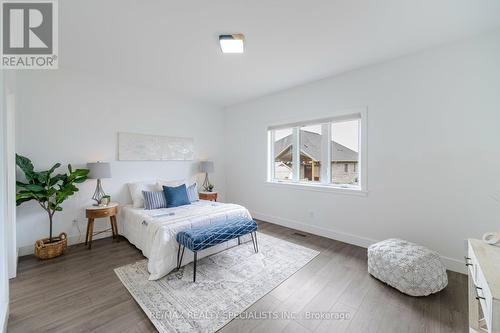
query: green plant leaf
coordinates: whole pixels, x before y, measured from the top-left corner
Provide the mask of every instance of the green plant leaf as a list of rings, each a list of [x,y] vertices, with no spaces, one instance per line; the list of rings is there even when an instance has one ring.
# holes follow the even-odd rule
[[[58,184],[60,182],[64,182],[67,178],[68,176],[65,174],[58,174],[53,177],[51,177],[49,182],[49,186],[52,186]]]
[[[45,191],[46,189],[45,187],[37,184],[28,184],[20,182],[16,182],[17,187],[26,190],[34,192],[38,192]]]
[[[24,202],[26,202],[32,200],[36,200],[36,197],[32,192],[28,191],[18,191],[20,192],[16,193],[16,205],[18,206]]]
[[[28,181],[29,181],[33,180],[34,176],[34,167],[32,163],[28,158],[18,154],[16,154],[16,165],[22,170],[26,177]]]
[[[34,198],[34,194],[32,192],[26,191],[20,191],[16,193],[16,200],[21,199],[32,199]]]
[[[60,187],[59,191],[56,194],[56,201],[57,203],[61,203],[66,200],[69,196],[73,195],[74,193],[78,191],[78,188],[71,183],[65,183],[64,185]]]
[[[36,172],[31,161],[26,157],[16,154],[16,163],[26,176],[27,182],[16,182],[18,190],[16,194],[16,205],[20,205],[25,202],[34,200],[40,203],[47,211],[52,231],[52,214],[57,211],[61,211],[64,209],[59,205],[79,190],[75,184],[84,182],[88,177],[89,169],[74,169],[68,164],[68,173],[52,175],[56,169],[60,167],[61,163],[56,163],[48,170]]]
[[[16,206],[19,206],[24,202],[30,201],[34,198],[28,197],[30,198],[18,198],[16,195]]]
[[[37,179],[40,183],[47,184],[49,183],[49,171],[47,170],[48,171],[35,172],[36,181]]]
[[[86,169],[77,169],[70,173],[70,174],[68,178],[72,181],[74,181],[78,183],[82,183],[83,182],[88,178],[88,174],[90,170]]]
[[[48,188],[46,193],[47,197],[51,197],[55,195],[57,193],[58,189],[55,187],[51,187],[49,188]]]
[[[49,202],[48,205],[49,209],[55,211],[62,211],[63,209],[58,204],[53,202]]]
[[[56,163],[53,167],[48,170],[49,175],[53,173],[56,169],[60,167],[61,165],[60,163]]]
[[[34,173],[36,174],[36,179],[40,182],[44,184],[46,184],[50,186],[51,180],[51,175],[55,170],[56,169],[62,165],[59,163],[57,163],[49,169],[44,171]]]

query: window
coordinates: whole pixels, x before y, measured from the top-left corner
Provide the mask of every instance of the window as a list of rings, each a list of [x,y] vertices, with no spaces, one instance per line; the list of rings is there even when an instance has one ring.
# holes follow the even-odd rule
[[[281,180],[292,180],[293,170],[293,165],[292,161],[294,144],[292,140],[293,129],[289,128],[275,130],[273,134],[274,156],[273,169],[274,179]]]
[[[364,189],[361,180],[365,179],[361,163],[365,162],[361,154],[363,149],[362,144],[364,112],[360,112],[340,117],[272,127],[268,128],[269,144],[268,150],[270,163],[268,181],[279,183],[291,183],[325,187],[326,186],[359,190]]]
[[[331,125],[331,140],[332,144],[331,161],[332,166],[331,179],[331,183],[342,185],[358,185],[359,176],[356,167],[359,162],[359,132],[360,120],[358,119],[334,122]]]
[[[300,127],[300,135],[299,139],[300,147],[300,181],[309,182],[319,182],[321,173],[321,148],[320,150],[322,139],[322,127],[321,123],[316,125],[312,125]]]

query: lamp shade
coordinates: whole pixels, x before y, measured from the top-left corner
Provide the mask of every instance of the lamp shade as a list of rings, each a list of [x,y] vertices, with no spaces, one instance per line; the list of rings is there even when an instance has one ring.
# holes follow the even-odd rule
[[[211,161],[201,161],[199,167],[200,172],[206,173],[210,173],[214,171],[214,163]]]
[[[87,163],[87,167],[90,171],[88,175],[89,179],[96,179],[111,178],[111,176],[110,163],[102,162],[94,162],[92,163]]]

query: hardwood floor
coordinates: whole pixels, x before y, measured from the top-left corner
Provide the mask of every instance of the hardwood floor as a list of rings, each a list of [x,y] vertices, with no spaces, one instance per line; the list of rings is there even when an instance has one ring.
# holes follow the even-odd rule
[[[439,293],[426,297],[412,297],[404,295],[373,278],[366,271],[366,249],[317,236],[263,222],[259,225],[261,232],[321,251],[320,255],[244,312],[241,318],[232,320],[220,332],[447,332],[468,332],[467,315],[467,276],[448,271],[449,286]],[[17,277],[11,281],[11,299],[8,332],[155,332],[155,328],[115,275],[113,268],[142,259],[140,251],[123,239],[117,243],[108,238],[95,241],[90,251],[79,245],[70,247],[65,255],[54,260],[40,261],[32,256],[20,258]],[[297,313],[327,316],[331,313],[344,314],[348,319],[306,319],[292,316]],[[246,319],[271,313],[284,313],[290,317],[281,320],[261,319]]]

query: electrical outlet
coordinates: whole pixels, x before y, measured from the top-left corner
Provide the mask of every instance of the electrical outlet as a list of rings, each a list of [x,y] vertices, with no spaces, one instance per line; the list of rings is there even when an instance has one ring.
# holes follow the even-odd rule
[[[315,214],[314,211],[309,211],[309,216],[312,220],[313,219],[315,218]]]

